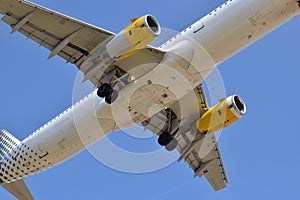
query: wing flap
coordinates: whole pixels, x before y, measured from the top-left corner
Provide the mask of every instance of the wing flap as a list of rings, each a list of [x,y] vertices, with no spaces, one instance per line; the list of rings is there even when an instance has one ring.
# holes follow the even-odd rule
[[[28,24],[23,25],[18,31],[27,37],[31,39],[40,45],[46,48],[51,51],[60,43],[60,40],[40,30],[36,29]],[[61,50],[58,54],[61,57],[68,62],[75,63],[77,62],[82,55],[76,50],[67,46]],[[17,20],[12,17],[8,16],[4,16],[1,20],[8,24],[12,24],[17,23]]]
[[[215,143],[215,146],[213,150],[212,149],[212,153],[215,153],[215,158],[211,163],[205,172],[207,172],[204,174],[209,183],[211,184],[215,191],[221,190],[221,189],[225,188],[228,182],[224,166],[220,152],[219,148],[217,143]]]
[[[214,189],[216,191],[220,190],[226,187],[228,181],[224,166],[220,152],[219,147],[215,139],[214,134],[208,134],[200,139],[192,146],[190,151],[184,159],[195,172],[195,177],[201,177],[204,175],[208,181]],[[183,153],[186,148],[190,148],[190,144],[194,144],[190,141],[185,144],[180,146],[186,147],[181,149],[177,148],[180,153]]]
[[[0,3],[1,13],[6,15],[2,19],[2,21],[11,26],[13,31],[18,31],[51,51],[73,33],[79,30],[81,31],[60,50],[57,54],[68,62],[74,63],[79,67],[83,60],[82,58],[95,48],[98,44],[115,34],[110,32],[85,23],[80,21],[53,11],[31,3],[30,2],[13,0],[2,0]]]

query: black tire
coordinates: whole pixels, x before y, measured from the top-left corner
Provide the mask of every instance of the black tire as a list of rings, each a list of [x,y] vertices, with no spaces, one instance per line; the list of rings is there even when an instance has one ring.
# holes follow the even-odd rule
[[[167,151],[171,151],[175,150],[178,144],[178,143],[177,139],[174,138],[170,143],[165,146],[165,148]]]
[[[102,84],[99,88],[97,92],[97,95],[101,98],[102,98],[106,97],[112,93],[112,88],[110,84],[106,83]]]
[[[109,95],[105,97],[105,100],[107,104],[111,104],[116,100],[118,96],[118,92],[114,90],[110,93],[112,94],[109,94]]]
[[[161,134],[158,139],[158,143],[162,146],[165,146],[169,144],[173,139],[173,137],[167,132],[165,132]]]

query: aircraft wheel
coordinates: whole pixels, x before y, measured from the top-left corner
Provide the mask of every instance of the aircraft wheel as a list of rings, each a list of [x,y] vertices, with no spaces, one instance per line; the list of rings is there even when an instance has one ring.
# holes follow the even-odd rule
[[[173,139],[173,137],[167,132],[165,132],[161,134],[158,139],[158,143],[162,146],[165,146],[169,144]]]
[[[106,83],[102,84],[99,88],[97,92],[97,95],[101,98],[103,98],[109,96],[113,91],[113,90],[110,84]]]
[[[118,92],[114,90],[112,90],[112,91],[109,95],[105,97],[105,100],[107,104],[111,104],[116,100],[118,96]]]
[[[177,139],[174,138],[170,143],[165,146],[165,147],[167,151],[171,151],[175,150],[178,144],[178,143]]]

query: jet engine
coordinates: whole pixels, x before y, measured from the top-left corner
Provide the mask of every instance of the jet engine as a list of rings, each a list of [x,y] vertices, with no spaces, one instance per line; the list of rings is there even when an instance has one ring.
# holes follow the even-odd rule
[[[236,95],[234,95],[224,99],[221,99],[219,103],[213,107],[208,109],[200,118],[197,122],[197,127],[200,133],[201,132],[205,132],[207,131],[212,132],[216,132],[228,126],[236,121],[242,117],[246,112],[246,106],[242,98]]]
[[[131,24],[129,25],[122,31],[118,34],[106,45],[106,49],[108,54],[111,58],[117,58],[126,53],[140,49],[145,47],[153,41],[156,37],[160,35],[161,31],[160,26],[158,22],[153,16],[149,15],[145,15],[145,16],[138,18],[131,19]]]
[[[161,31],[160,26],[158,22],[152,15],[147,15],[137,18],[131,19],[131,23],[124,29],[119,33],[112,38],[98,45],[92,52],[92,53],[82,65],[90,69],[86,73],[83,82],[89,79],[99,70],[104,69],[115,61],[120,60],[129,56],[133,54],[140,49],[144,48],[153,41],[156,37],[160,35]]]

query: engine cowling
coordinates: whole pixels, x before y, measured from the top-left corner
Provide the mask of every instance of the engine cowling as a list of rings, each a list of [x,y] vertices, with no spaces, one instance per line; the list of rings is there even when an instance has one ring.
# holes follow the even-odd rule
[[[242,117],[246,112],[246,106],[242,98],[236,95],[233,95],[225,99],[220,100],[218,104],[213,107],[208,109],[200,118],[197,122],[197,127],[200,133],[201,132],[209,131],[212,132],[216,132],[228,126],[236,121]]]
[[[124,29],[116,35],[111,39],[101,43],[95,47],[91,54],[85,61],[82,66],[89,69],[85,74],[85,79],[84,77],[83,82],[90,79],[91,77],[99,71],[105,71],[105,68],[114,62],[125,58],[135,53],[140,49],[144,48],[153,41],[156,37],[160,35],[161,31],[160,26],[158,22],[153,16],[149,15],[145,15],[145,16],[138,18],[131,19],[131,23]]]
[[[131,23],[122,31],[118,34],[106,45],[106,49],[108,54],[111,58],[117,58],[129,52],[132,52],[136,50],[141,49],[145,47],[153,41],[156,37],[160,35],[161,31],[160,26],[158,22],[153,16],[149,15],[145,15],[145,16],[138,18],[131,19]]]

